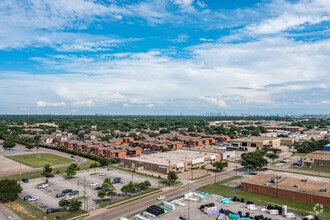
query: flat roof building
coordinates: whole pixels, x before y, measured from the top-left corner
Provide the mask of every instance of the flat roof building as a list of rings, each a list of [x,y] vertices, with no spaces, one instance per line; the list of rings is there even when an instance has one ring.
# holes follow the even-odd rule
[[[309,154],[301,158],[301,164],[305,166],[311,166],[309,167],[319,168],[330,169],[330,151],[316,151],[314,152]]]
[[[146,155],[142,155],[138,157],[130,158],[124,158],[124,165],[131,168],[148,170],[161,173],[166,174],[170,171],[181,172],[190,168],[199,167],[203,165],[210,164],[221,160],[221,155],[214,153],[200,152],[184,150],[177,150],[175,151],[171,151],[167,152],[157,153]]]
[[[322,206],[330,207],[330,185],[329,181],[324,180],[320,179],[319,181],[314,178],[304,176],[303,178],[293,177],[286,175],[281,174],[281,178],[274,174],[261,174],[261,175],[253,177],[241,183],[242,190],[255,193],[291,200],[305,203],[316,204],[318,203],[324,205]]]
[[[278,147],[281,145],[281,139],[279,138],[270,137],[258,136],[252,136],[250,137],[246,137],[235,139],[230,140],[230,142],[234,145],[238,145],[242,147],[256,147],[261,148],[265,146]]]

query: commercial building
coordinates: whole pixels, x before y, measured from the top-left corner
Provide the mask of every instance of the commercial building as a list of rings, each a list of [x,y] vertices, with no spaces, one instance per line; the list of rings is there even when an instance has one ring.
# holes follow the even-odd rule
[[[305,156],[301,158],[301,163],[303,166],[307,166],[311,167],[316,168],[330,169],[330,151],[316,151],[312,153]]]
[[[276,197],[305,203],[316,204],[321,204],[326,207],[330,207],[330,192],[327,190],[330,190],[330,185],[329,181],[321,179],[318,181],[312,178],[308,178],[305,176],[302,178],[292,177],[283,175],[279,177],[274,174],[263,174],[259,176],[255,176],[241,183],[241,187],[244,191],[256,193]]]
[[[141,169],[153,171],[165,174],[167,174],[169,171],[182,172],[191,168],[200,167],[203,165],[210,164],[221,160],[221,154],[212,153],[200,152],[184,150],[175,150],[177,151],[172,151],[160,153],[156,153],[147,155],[142,155],[138,157],[130,158],[124,158],[124,164],[125,166],[139,170]]]
[[[258,136],[253,136],[249,137],[245,137],[237,139],[233,139],[229,141],[234,145],[237,145],[243,147],[256,147],[261,148],[265,146],[275,147],[279,147],[281,144],[281,139],[279,138],[268,137]]]
[[[266,126],[264,127],[268,130],[276,130],[289,131],[291,133],[303,131],[304,129],[303,127],[293,126]]]

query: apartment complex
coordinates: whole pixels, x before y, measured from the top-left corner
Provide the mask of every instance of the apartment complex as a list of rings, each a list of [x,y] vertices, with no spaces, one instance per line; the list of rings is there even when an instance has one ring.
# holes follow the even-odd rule
[[[283,126],[272,125],[268,126],[263,126],[268,130],[278,130],[287,131],[291,133],[299,132],[304,130],[304,128],[303,127],[293,126]]]
[[[311,178],[308,178],[305,176],[301,178],[286,176],[277,176],[274,174],[262,174],[262,175],[253,177],[241,183],[241,187],[244,191],[256,193],[275,197],[292,200],[294,201],[313,204],[321,204],[326,207],[330,207],[330,192],[327,190],[330,190],[330,185],[329,181],[323,180],[315,180]]]
[[[178,150],[174,151],[160,153],[156,153],[147,155],[143,155],[139,157],[129,158],[124,158],[124,164],[125,166],[139,170],[141,169],[148,170],[164,174],[167,174],[169,171],[182,172],[191,168],[200,167],[203,165],[210,164],[221,160],[221,154],[212,153],[200,152],[184,150]]]

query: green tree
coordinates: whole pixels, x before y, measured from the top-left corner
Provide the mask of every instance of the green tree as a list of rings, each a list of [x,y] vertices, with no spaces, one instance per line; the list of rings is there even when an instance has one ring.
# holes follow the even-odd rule
[[[106,192],[104,191],[99,191],[98,194],[98,196],[101,200],[105,198],[106,194]]]
[[[169,171],[167,177],[168,182],[170,185],[175,183],[175,182],[178,178],[177,173],[173,171]]]
[[[213,167],[216,167],[216,172],[220,171],[221,173],[225,167],[228,167],[228,162],[216,161],[218,162],[213,163]]]
[[[241,163],[242,166],[248,169],[252,169],[261,168],[267,165],[268,163],[268,161],[263,157],[265,154],[265,152],[260,150],[257,151],[248,153],[243,153],[241,156],[241,157],[243,160]]]
[[[162,148],[162,150],[160,151],[165,152],[172,151],[172,148],[166,147],[168,148]]]
[[[77,199],[74,199],[70,201],[68,207],[70,212],[71,211],[76,211],[80,210],[82,205],[82,201],[81,201]]]
[[[11,149],[15,147],[16,145],[16,143],[12,141],[8,140],[5,140],[3,143],[3,148],[7,149]]]
[[[267,154],[266,157],[267,157],[273,161],[273,163],[275,159],[279,158],[279,157],[277,153],[269,153],[271,154]]]
[[[71,164],[67,169],[66,172],[67,176],[72,177],[76,175],[77,166],[77,165],[75,164]],[[74,165],[75,165],[76,165],[75,167]]]
[[[34,140],[39,141],[41,137],[40,135],[36,135],[35,137],[34,135]]]
[[[14,180],[8,179],[2,179],[4,180],[0,180],[0,200],[3,202],[14,201],[18,198],[18,194],[22,192],[22,188],[18,182]]]
[[[122,192],[126,194],[130,192],[129,186],[127,185],[126,185],[122,187],[121,190]]]
[[[51,174],[51,173],[53,169],[54,168],[51,168],[50,164],[45,164],[44,168],[43,169],[43,175],[47,175]]]
[[[67,209],[70,203],[70,201],[68,200],[63,199],[59,201],[59,206],[61,207],[65,207],[63,208]]]
[[[32,150],[35,146],[34,144],[28,144],[25,146],[28,150]]]

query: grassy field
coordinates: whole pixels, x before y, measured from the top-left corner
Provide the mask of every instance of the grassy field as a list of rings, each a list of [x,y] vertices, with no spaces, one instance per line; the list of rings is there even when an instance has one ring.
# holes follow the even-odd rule
[[[295,153],[294,156],[298,156],[303,157],[309,154],[310,153]]]
[[[216,194],[227,197],[231,197],[236,196],[239,198],[245,198],[245,200],[253,201],[256,205],[265,206],[269,204],[276,205],[287,205],[290,211],[303,216],[308,214],[306,213],[313,213],[313,209],[314,205],[310,204],[293,201],[259,194],[247,192],[228,187],[218,183],[216,184],[210,184],[202,187],[197,190],[209,193]],[[330,216],[330,208],[324,208],[322,212],[319,217],[325,217]]]
[[[75,160],[57,155],[56,154],[44,153],[37,153],[33,154],[25,154],[21,155],[7,156],[7,158],[8,158],[26,165],[31,167],[33,168],[37,168],[42,167],[46,164],[54,165],[65,164],[71,163],[75,161]]]
[[[314,168],[305,167],[301,167],[297,168],[291,167],[291,169],[299,170],[303,170],[317,172],[330,173],[330,169]]]
[[[21,175],[17,174],[5,176],[0,177],[0,180],[8,178],[9,179],[13,179],[17,181],[21,181],[23,177],[24,178],[32,179],[44,177],[42,175],[42,171],[35,171],[31,172],[23,173]],[[87,161],[79,165],[80,166],[80,170],[90,169],[90,165],[95,163],[95,161],[88,159]],[[52,172],[53,174],[57,175],[62,174],[66,172],[67,167],[62,167],[58,168],[54,168]]]

